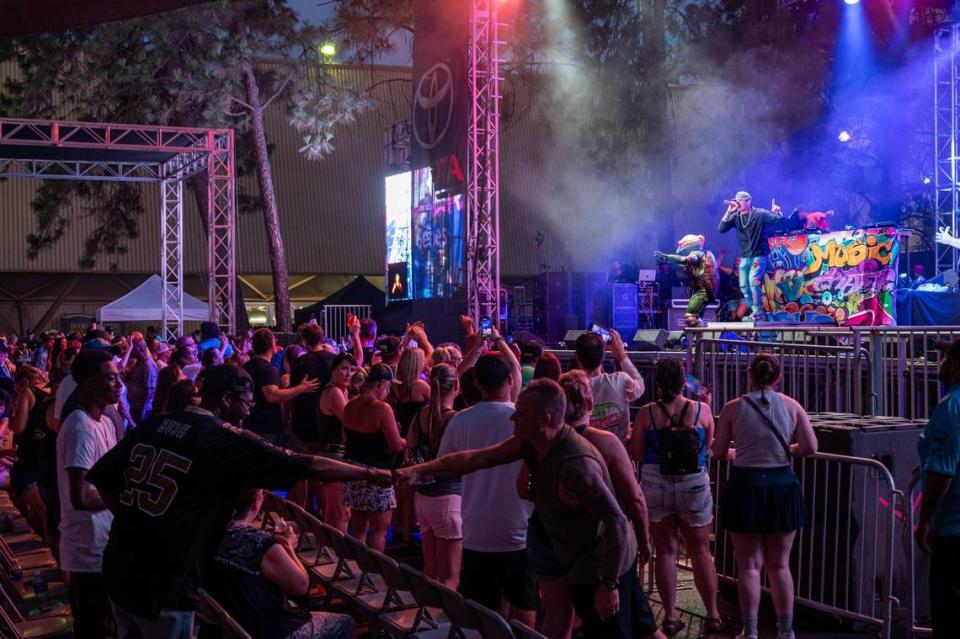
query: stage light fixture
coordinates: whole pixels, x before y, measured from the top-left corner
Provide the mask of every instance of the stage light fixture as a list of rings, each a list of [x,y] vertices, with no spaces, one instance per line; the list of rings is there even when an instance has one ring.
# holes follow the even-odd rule
[[[842,143],[848,142],[852,139],[852,135],[849,131],[845,130],[841,130],[838,135],[837,139]]]
[[[331,58],[335,56],[337,52],[335,44],[328,42],[321,44],[319,51],[321,55],[327,58]]]
[[[922,182],[924,185],[928,185],[932,183],[932,179],[929,175],[926,175],[922,176]]]
[[[845,4],[850,5],[855,5],[859,4],[860,0],[844,0]]]

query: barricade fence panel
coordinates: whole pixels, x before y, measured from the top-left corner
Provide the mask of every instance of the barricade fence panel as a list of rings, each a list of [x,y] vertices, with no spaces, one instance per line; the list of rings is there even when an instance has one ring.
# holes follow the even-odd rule
[[[893,600],[906,598],[909,585],[905,579],[895,579],[895,575],[907,575],[904,553],[897,553],[896,514],[902,511],[902,493],[896,489],[891,475],[881,463],[875,460],[827,454],[818,454],[795,460],[794,470],[803,490],[806,509],[806,524],[796,536],[789,565],[795,582],[797,602],[805,606],[852,620],[879,625],[884,639],[891,636]],[[723,497],[732,469],[731,463],[714,461],[711,468],[715,507],[714,528],[714,553],[718,576],[723,581],[734,582],[738,576],[730,533],[720,525],[719,513],[723,506]],[[763,588],[768,591],[768,584],[764,575]]]
[[[349,330],[347,327],[347,317],[350,313],[360,319],[364,319],[370,317],[372,313],[372,307],[369,305],[324,305],[322,312],[322,326],[327,337],[342,343],[349,334]]]
[[[941,357],[936,344],[960,337],[960,327],[907,327],[849,328],[787,327],[757,328],[749,327],[728,329],[696,328],[687,330],[687,359],[690,372],[713,390],[714,409],[748,391],[747,367],[752,357],[762,352],[771,352],[780,358],[783,370],[780,390],[798,400],[811,413],[821,412],[893,416],[911,419],[927,419],[940,398],[942,387],[936,376]]]

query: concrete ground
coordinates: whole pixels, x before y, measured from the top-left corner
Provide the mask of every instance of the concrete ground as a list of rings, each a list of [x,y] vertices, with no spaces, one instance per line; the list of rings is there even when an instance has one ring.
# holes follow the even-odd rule
[[[795,612],[795,630],[797,639],[874,639],[880,636],[879,628],[864,626],[856,626],[832,616],[798,607]],[[686,625],[674,639],[696,639],[701,636],[701,626],[704,620],[705,610],[699,595],[695,588],[691,571],[682,567],[678,569],[677,606],[680,620]],[[719,606],[725,625],[725,632],[711,636],[718,639],[734,639],[741,629],[741,623],[736,590],[733,584],[720,583]],[[422,555],[418,543],[395,543],[388,543],[387,554],[398,560],[422,569]],[[760,620],[760,639],[776,639],[776,617],[768,598],[764,597],[761,605]],[[659,624],[663,618],[663,610],[656,592],[652,587],[652,577],[645,570],[644,583],[654,613]],[[360,626],[357,637],[365,636],[366,628]],[[576,632],[574,638],[591,639]]]

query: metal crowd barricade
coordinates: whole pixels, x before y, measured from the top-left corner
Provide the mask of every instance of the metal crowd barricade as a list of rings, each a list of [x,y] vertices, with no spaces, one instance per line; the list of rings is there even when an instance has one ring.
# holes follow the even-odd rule
[[[795,597],[799,604],[847,619],[880,626],[882,639],[890,639],[893,622],[894,582],[897,508],[902,506],[902,492],[898,491],[887,468],[877,460],[821,453],[794,461],[794,469],[803,489],[807,515],[805,527],[796,536],[789,566],[795,582]],[[731,540],[715,515],[715,559],[719,579],[729,582],[736,581],[736,568]],[[727,462],[714,462],[711,467],[714,490],[715,514],[723,507],[722,497],[731,469]],[[897,585],[905,597],[908,584]],[[769,589],[764,575],[763,589]]]
[[[798,400],[810,412],[830,412],[862,414],[864,406],[863,398],[868,376],[870,353],[864,349],[860,329],[852,329],[793,327],[772,329],[747,327],[742,329],[692,329],[688,331],[688,367],[695,376],[712,389],[714,406],[718,408],[748,391],[747,368],[751,359],[760,352],[772,352],[780,357],[783,370],[782,391]]]
[[[340,341],[350,332],[347,326],[347,315],[352,314],[359,319],[363,319],[371,316],[373,308],[369,305],[336,305],[328,304],[323,307],[322,312],[322,326],[327,337]]]
[[[936,346],[939,341],[951,341],[960,336],[960,327],[885,327],[871,329],[869,335],[869,349],[874,355],[874,366],[871,372],[871,382],[878,406],[876,414],[918,419],[928,418],[940,399],[942,390],[937,375],[941,355]]]
[[[920,484],[918,474],[909,486],[907,493],[906,514],[905,520],[908,527],[902,536],[903,542],[906,546],[906,552],[908,563],[909,594],[907,603],[909,612],[909,637],[932,636],[932,627],[928,625],[930,621],[930,604],[929,581],[930,557],[925,554],[919,554],[913,535],[916,524],[915,520],[920,504]]]

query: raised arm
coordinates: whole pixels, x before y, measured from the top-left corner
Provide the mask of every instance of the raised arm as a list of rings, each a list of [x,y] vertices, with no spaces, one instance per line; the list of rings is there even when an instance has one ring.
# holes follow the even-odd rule
[[[481,355],[483,350],[483,340],[475,333],[471,333],[466,339],[467,348],[462,361],[458,368],[458,374],[462,375],[466,371],[474,367],[477,361]]]
[[[615,330],[611,330],[612,338],[610,344],[610,350],[615,357],[620,369],[632,379],[633,383],[632,388],[628,387],[625,393],[627,401],[632,401],[643,395],[645,388],[643,379],[634,365],[632,361],[628,357],[624,343],[619,333]]]
[[[360,325],[359,321],[355,320],[350,329],[353,346],[352,350],[355,361],[358,366],[362,366],[364,362],[363,350],[360,338]]]
[[[729,203],[726,211],[721,219],[718,228],[718,233],[724,233],[735,227],[734,222],[734,218],[738,210],[736,203]]]
[[[493,339],[500,353],[509,367],[511,379],[512,398],[511,401],[516,402],[518,398],[522,385],[522,373],[519,361],[510,345],[499,333],[496,328],[492,328],[492,333]]]

